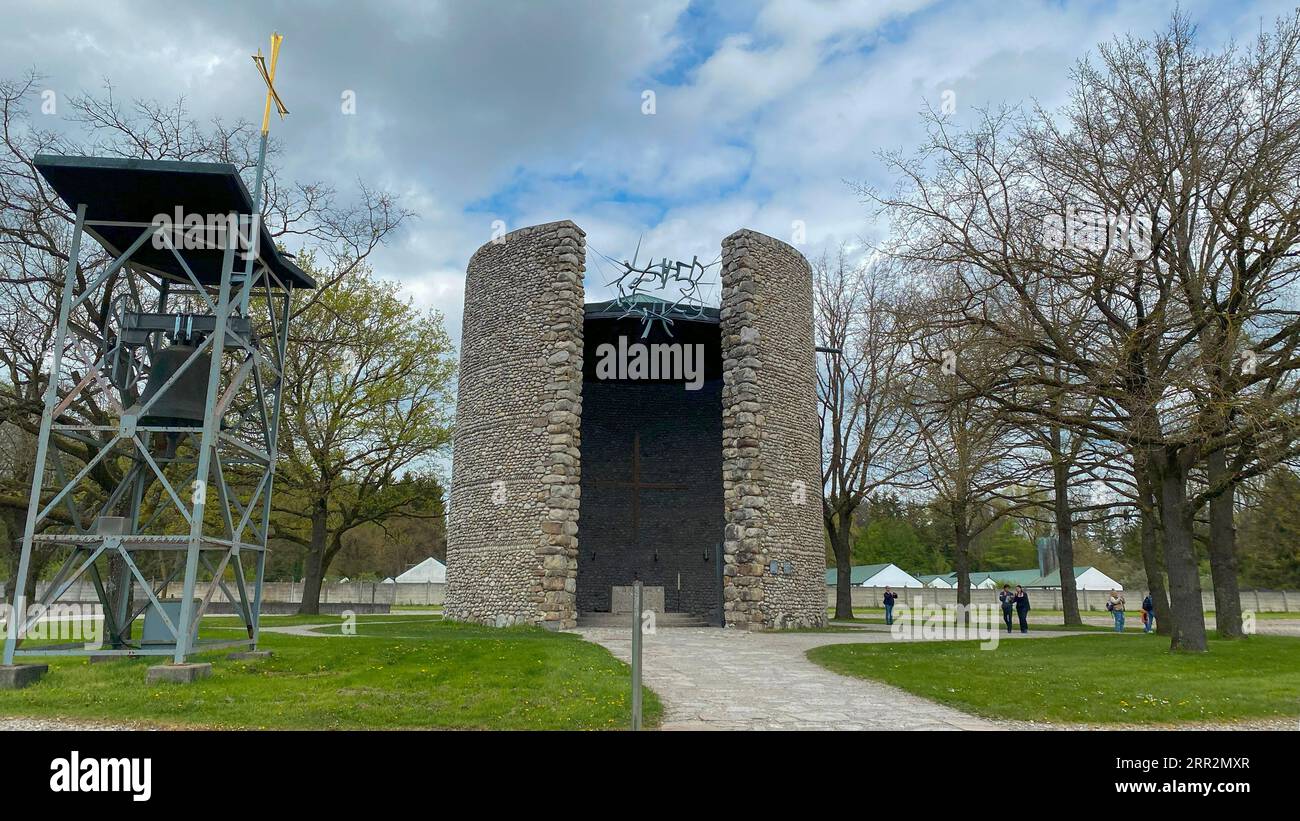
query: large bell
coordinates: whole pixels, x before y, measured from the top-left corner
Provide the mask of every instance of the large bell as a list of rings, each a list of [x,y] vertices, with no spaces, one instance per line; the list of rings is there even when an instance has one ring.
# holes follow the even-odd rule
[[[148,410],[148,414],[138,420],[138,425],[173,427],[202,427],[207,401],[207,385],[212,354],[205,350],[179,377]],[[177,343],[164,348],[155,356],[151,365],[145,390],[140,399],[140,406],[147,404],[194,353],[197,347],[184,343]]]

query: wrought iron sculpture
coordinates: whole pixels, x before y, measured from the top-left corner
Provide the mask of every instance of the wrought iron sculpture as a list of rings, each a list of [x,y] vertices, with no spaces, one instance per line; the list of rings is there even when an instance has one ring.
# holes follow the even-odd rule
[[[710,268],[719,264],[720,259],[705,265],[694,255],[690,263],[663,258],[659,264],[649,263],[641,267],[637,263],[640,247],[639,241],[632,261],[617,261],[607,258],[623,270],[609,285],[617,287],[618,295],[607,306],[606,311],[623,310],[622,317],[639,317],[643,323],[642,339],[647,336],[657,321],[671,337],[674,318],[700,320],[710,308],[700,291],[702,280]],[[666,299],[656,294],[668,293],[672,298]]]

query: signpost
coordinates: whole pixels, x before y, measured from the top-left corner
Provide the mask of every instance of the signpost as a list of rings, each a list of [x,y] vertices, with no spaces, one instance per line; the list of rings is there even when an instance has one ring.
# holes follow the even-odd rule
[[[643,583],[638,580],[633,582],[633,614],[631,654],[632,692],[632,709],[631,730],[636,731],[642,730],[642,697],[641,678],[642,656],[642,629]]]

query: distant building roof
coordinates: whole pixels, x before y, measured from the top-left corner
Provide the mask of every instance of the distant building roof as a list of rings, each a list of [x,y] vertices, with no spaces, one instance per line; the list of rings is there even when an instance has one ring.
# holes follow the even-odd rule
[[[433,557],[429,557],[396,577],[395,582],[400,583],[441,583],[446,581],[446,565]]]
[[[1004,584],[1028,586],[1041,577],[1040,571],[1036,568],[1016,570],[1002,570],[988,571],[985,575],[999,585]]]
[[[854,586],[897,587],[920,587],[924,586],[920,580],[897,565],[892,563],[853,566],[849,583]],[[827,586],[834,586],[837,581],[836,569],[829,569],[826,574]]]
[[[1074,567],[1074,574],[1077,582],[1083,581],[1083,576],[1087,573],[1091,578],[1087,579],[1088,589],[1096,590],[1101,589],[1110,589],[1123,590],[1123,585],[1095,567]],[[1059,588],[1061,584],[1058,569],[1035,580],[1025,587],[1052,588]]]
[[[877,575],[883,570],[891,566],[887,563],[851,566],[850,585],[861,585],[871,578]],[[826,585],[831,586],[837,585],[837,571],[834,567],[826,570]]]

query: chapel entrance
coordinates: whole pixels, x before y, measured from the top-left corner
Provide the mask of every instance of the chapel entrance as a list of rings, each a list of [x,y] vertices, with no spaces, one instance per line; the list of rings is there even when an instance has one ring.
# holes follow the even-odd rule
[[[720,332],[715,316],[673,323],[671,331],[657,325],[647,330],[638,318],[601,315],[601,305],[590,305],[584,325],[584,371],[581,446],[582,463],[576,594],[579,613],[611,613],[626,609],[626,589],[639,579],[646,588],[646,605],[667,613],[689,614],[714,624],[721,624],[721,543],[724,535]],[[619,336],[625,351],[633,344],[691,346],[701,360],[694,390],[687,390],[687,382],[660,371],[655,379],[633,369],[616,373],[599,368],[601,345],[619,346]]]

